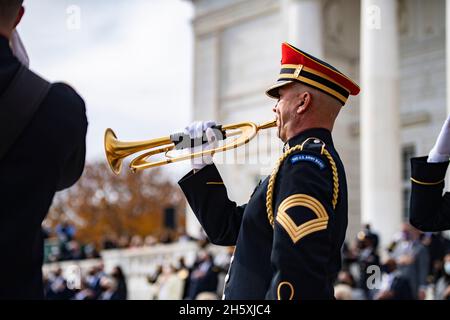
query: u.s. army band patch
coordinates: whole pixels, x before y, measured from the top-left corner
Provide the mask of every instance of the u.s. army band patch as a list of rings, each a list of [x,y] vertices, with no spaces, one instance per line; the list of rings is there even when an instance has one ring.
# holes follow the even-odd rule
[[[299,162],[309,162],[314,164],[320,168],[321,170],[325,168],[326,166],[323,160],[316,156],[308,154],[297,154],[293,156],[292,156],[290,160],[291,164],[293,164],[293,165]]]

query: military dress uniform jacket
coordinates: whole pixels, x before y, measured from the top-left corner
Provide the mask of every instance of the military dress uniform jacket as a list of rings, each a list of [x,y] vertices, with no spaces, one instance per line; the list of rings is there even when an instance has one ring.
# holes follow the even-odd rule
[[[450,229],[450,192],[443,195],[443,191],[445,184],[445,177],[449,162],[435,163],[427,163],[427,157],[411,158],[412,174],[411,180],[412,188],[410,202],[410,223],[420,230],[428,232],[434,232],[448,230]]]
[[[289,149],[280,160],[272,175],[259,184],[246,205],[239,206],[228,198],[226,189],[217,168],[213,165],[208,166],[194,174],[189,172],[179,183],[189,203],[212,243],[224,246],[236,246],[229,272],[225,281],[224,299],[258,300],[263,299],[334,299],[333,282],[341,265],[341,247],[344,241],[347,224],[347,188],[344,167],[333,145],[331,133],[324,129],[311,129],[303,132],[290,140],[287,145]]]
[[[41,225],[48,211],[56,191],[69,187],[77,181],[83,170],[85,158],[85,139],[87,128],[85,104],[79,95],[68,85],[56,82],[51,87],[46,97],[28,125],[5,156],[0,161],[0,252],[1,256],[0,271],[0,299],[43,299],[42,267],[43,259],[43,240]],[[5,93],[21,64],[13,55],[7,39],[0,36],[0,96]]]

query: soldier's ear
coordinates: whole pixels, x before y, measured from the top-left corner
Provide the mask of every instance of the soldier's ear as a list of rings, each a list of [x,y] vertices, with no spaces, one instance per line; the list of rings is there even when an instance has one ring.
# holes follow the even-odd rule
[[[14,28],[18,27],[17,26],[21,21],[23,17],[25,12],[25,9],[22,5],[21,8],[19,10],[18,14],[14,23]]]
[[[304,92],[299,95],[299,104],[297,108],[297,114],[301,114],[306,112],[309,108],[311,105],[312,97],[310,93],[308,92]]]

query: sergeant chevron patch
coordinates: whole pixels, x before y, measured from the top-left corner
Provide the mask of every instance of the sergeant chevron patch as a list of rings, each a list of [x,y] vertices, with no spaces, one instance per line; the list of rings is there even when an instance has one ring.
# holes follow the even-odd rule
[[[327,229],[328,222],[329,218],[325,208],[317,199],[305,194],[296,194],[285,199],[279,206],[276,220],[280,225],[287,232],[294,244],[304,237],[315,232]],[[287,213],[287,210],[296,207],[304,207],[309,209],[318,217],[298,226]]]

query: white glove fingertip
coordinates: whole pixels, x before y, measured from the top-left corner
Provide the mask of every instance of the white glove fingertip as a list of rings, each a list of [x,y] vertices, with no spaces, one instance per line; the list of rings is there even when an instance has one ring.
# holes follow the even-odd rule
[[[188,125],[185,129],[185,133],[189,135],[191,137],[193,137],[194,131],[195,133],[196,122],[192,122],[192,123]]]
[[[207,128],[205,132],[207,139],[209,143],[215,142],[217,140],[214,130],[211,128]]]
[[[211,120],[209,121],[207,121],[203,123],[203,129],[204,131],[216,125],[216,122]]]
[[[430,152],[427,161],[429,163],[440,163],[449,161],[450,156],[445,154],[440,154],[434,147]]]
[[[198,122],[195,129],[195,138],[201,138],[203,135],[203,124],[202,122]]]

